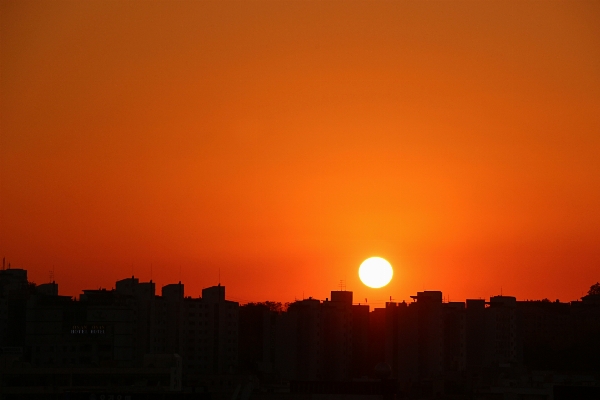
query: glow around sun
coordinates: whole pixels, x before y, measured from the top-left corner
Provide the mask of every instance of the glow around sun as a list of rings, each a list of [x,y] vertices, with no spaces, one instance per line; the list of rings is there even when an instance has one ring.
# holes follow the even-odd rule
[[[359,268],[359,276],[362,282],[367,286],[373,288],[380,288],[386,285],[391,281],[393,274],[393,270],[391,264],[385,259],[378,257],[371,257],[362,262]]]

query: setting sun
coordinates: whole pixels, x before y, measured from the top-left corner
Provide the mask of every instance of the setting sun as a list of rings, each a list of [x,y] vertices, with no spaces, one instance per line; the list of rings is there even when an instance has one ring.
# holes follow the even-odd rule
[[[393,270],[391,264],[385,259],[378,257],[371,257],[364,261],[359,268],[359,276],[362,282],[367,286],[373,288],[380,288],[386,285],[391,281],[393,274]]]

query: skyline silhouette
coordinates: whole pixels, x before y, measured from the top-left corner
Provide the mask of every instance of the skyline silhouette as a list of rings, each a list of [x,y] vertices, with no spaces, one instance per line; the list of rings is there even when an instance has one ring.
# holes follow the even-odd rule
[[[573,398],[575,391],[600,391],[600,283],[594,283],[582,300],[565,303],[547,300],[519,301],[513,296],[499,295],[484,299],[468,299],[464,302],[446,302],[441,291],[421,291],[412,296],[412,303],[389,301],[382,308],[354,302],[352,291],[334,290],[322,301],[311,297],[286,304],[271,301],[242,304],[229,300],[222,284],[202,289],[202,297],[187,296],[183,282],[164,285],[157,296],[155,282],[143,282],[133,276],[117,281],[114,289],[85,289],[78,299],[59,295],[57,282],[36,285],[27,280],[26,269],[0,270],[0,384],[6,399],[15,399],[29,393],[40,398],[57,398],[70,391],[84,397],[104,393],[122,393],[136,398],[159,393],[175,398],[242,399],[323,394],[372,396],[363,398],[468,398],[477,393],[519,393],[541,399],[558,398]],[[54,394],[46,393],[50,385]]]
[[[394,293],[388,293],[389,289],[387,285],[379,288],[370,288],[361,281],[357,286],[370,289],[371,293],[376,293],[369,302],[369,298],[365,297],[363,301],[357,300],[356,304],[362,303],[367,305],[380,306],[392,301],[405,301],[412,296],[405,298],[396,297]],[[301,297],[294,296],[292,300],[288,298],[284,299],[269,299],[258,296],[256,299],[241,299],[234,294],[231,298],[241,304],[248,303],[257,303],[272,302],[289,304],[294,301],[303,300],[309,298],[323,298],[323,296],[317,296],[313,293],[303,292]],[[569,300],[562,300],[557,298],[550,300],[549,296],[544,296],[540,298],[535,298],[526,296],[518,299],[522,301],[557,301],[564,302],[577,301],[586,295],[593,291],[598,291],[597,282],[586,289],[581,287],[580,296]],[[468,296],[464,298],[450,298],[449,293],[443,296],[443,302],[458,301],[465,301],[470,298],[489,298],[494,296],[503,295],[504,291],[503,286],[495,293],[491,293],[486,296]],[[54,268],[48,272],[48,282],[44,282],[39,284],[46,284],[50,283],[58,286],[54,274]],[[6,257],[4,257],[2,270],[13,269],[30,271],[23,268],[16,268],[6,261]],[[331,286],[336,286],[341,290],[347,290],[346,280],[342,280]],[[226,286],[226,282],[221,280],[219,270],[216,281],[215,279],[213,284]],[[82,294],[85,289],[81,287],[74,295],[68,294],[68,296],[75,298]],[[107,290],[114,290],[114,285],[109,285],[106,287],[99,286],[98,289]],[[443,288],[426,288],[423,286],[421,290],[430,290],[436,291]],[[160,283],[150,278],[146,281],[160,286]],[[29,283],[33,286],[40,285],[31,279]],[[132,273],[131,278],[141,279],[143,278]],[[165,285],[173,284],[174,281],[170,282],[168,281],[163,283]],[[183,281],[179,279],[180,284]],[[62,296],[67,295],[63,293]],[[354,292],[354,290],[348,290]]]

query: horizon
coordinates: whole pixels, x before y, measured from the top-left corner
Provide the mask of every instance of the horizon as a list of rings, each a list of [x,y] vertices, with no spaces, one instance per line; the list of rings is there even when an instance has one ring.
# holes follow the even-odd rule
[[[520,298],[509,293],[505,294],[501,287],[499,294],[493,294],[483,297],[467,297],[463,299],[458,299],[451,298],[443,290],[437,289],[429,289],[417,290],[406,299],[399,299],[394,297],[393,294],[388,299],[384,300],[379,299],[371,302],[363,302],[354,297],[354,290],[348,290],[344,285],[344,288],[331,289],[326,296],[305,296],[291,300],[272,299],[248,300],[240,299],[234,295],[232,297],[230,291],[226,291],[226,299],[237,302],[241,305],[256,303],[274,302],[285,305],[295,302],[309,299],[325,301],[331,297],[330,294],[334,291],[344,291],[353,293],[353,304],[359,304],[373,306],[372,308],[385,308],[385,304],[389,302],[399,303],[403,302],[410,303],[415,301],[414,299],[410,300],[413,295],[419,292],[438,292],[442,293],[442,303],[459,302],[465,303],[467,300],[478,299],[482,299],[488,301],[493,297],[513,297],[518,301],[545,301],[565,303],[575,302],[579,301],[588,294],[588,290],[582,291],[582,296],[571,300],[545,298]],[[81,288],[76,295],[62,293],[60,287],[60,283],[53,279],[48,282],[36,282],[30,279],[29,272],[27,269],[17,268],[12,267],[7,269],[25,270],[28,274],[28,281],[37,285],[53,283],[57,285],[59,290],[58,295],[63,296],[69,296],[75,300],[79,300],[79,296],[86,290],[104,290],[111,291],[116,289],[116,282],[128,279],[138,279],[138,283],[153,283],[155,286],[155,296],[161,296],[160,290],[167,285],[175,285],[180,284],[184,286],[184,298],[201,298],[201,290],[211,287],[220,286],[227,288],[226,282],[217,282],[216,284],[204,286],[196,295],[190,295],[185,288],[186,284],[184,280],[163,283],[159,283],[152,279],[144,280],[137,276],[124,277],[115,280],[112,286],[93,288]],[[379,306],[383,303],[383,307]]]

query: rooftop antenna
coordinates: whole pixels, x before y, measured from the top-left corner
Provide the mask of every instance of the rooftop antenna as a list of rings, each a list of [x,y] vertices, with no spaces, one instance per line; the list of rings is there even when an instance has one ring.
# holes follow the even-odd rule
[[[340,280],[339,287],[340,287],[340,291],[345,291],[346,289],[345,281],[344,280]]]
[[[152,262],[151,264],[150,268],[151,266],[151,271],[150,282],[152,282]]]
[[[53,270],[50,270],[49,273],[49,283],[52,283],[54,280],[54,267],[53,265]]]
[[[218,281],[218,286],[221,286],[220,279],[220,268],[219,266]]]

